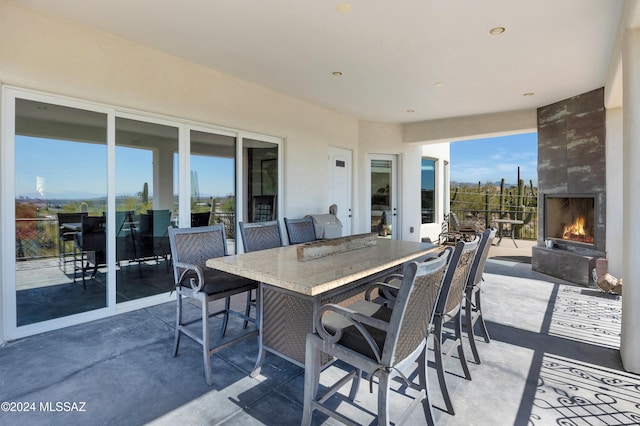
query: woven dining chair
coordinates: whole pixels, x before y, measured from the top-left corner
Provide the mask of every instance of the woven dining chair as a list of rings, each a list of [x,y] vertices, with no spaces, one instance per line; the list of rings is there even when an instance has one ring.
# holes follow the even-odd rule
[[[462,344],[461,309],[467,281],[475,255],[478,249],[479,237],[469,242],[461,241],[457,242],[450,259],[446,274],[443,281],[434,313],[434,352],[435,366],[441,391],[447,410],[451,415],[455,414],[445,379],[444,358],[448,358],[456,348],[460,363],[466,379],[471,380],[471,376],[467,364]],[[453,334],[444,332],[444,325],[453,321]],[[449,347],[445,348],[446,343]]]
[[[239,222],[239,228],[245,252],[250,252],[263,250],[282,246],[282,236],[280,226],[278,221],[269,221],[265,222],[257,222],[251,223]],[[245,315],[249,317],[251,306],[257,306],[257,297],[254,297],[250,291],[247,295],[246,310]],[[248,324],[245,320],[243,325],[245,329]],[[256,289],[256,293],[260,290]]]
[[[72,260],[67,260],[67,256],[72,257],[73,252],[67,251],[67,243],[72,243],[75,241],[76,231],[71,230],[64,226],[65,223],[81,223],[83,216],[88,216],[88,212],[83,212],[67,213],[62,212],[57,213],[59,233],[58,238],[59,268],[60,266],[66,275],[66,263],[74,261]]]
[[[222,314],[221,338],[225,334],[230,314],[239,317],[246,321],[257,323],[256,318],[251,318],[245,313],[234,311],[230,308],[230,296],[242,293],[248,293],[258,287],[258,283],[252,280],[207,267],[206,260],[227,255],[226,237],[223,224],[218,224],[213,226],[190,228],[179,228],[167,227],[172,257],[177,304],[174,349],[174,357],[178,354],[180,336],[184,334],[200,344],[203,350],[205,377],[207,384],[211,385],[213,381],[210,359],[211,355],[228,345],[212,348],[210,343],[209,324],[209,317]],[[201,318],[186,322],[183,321],[183,298],[191,299],[201,307]],[[209,303],[224,298],[224,309],[214,312],[209,312]],[[202,324],[200,337],[189,326],[198,321]],[[247,333],[237,339],[250,337],[256,333]]]
[[[294,219],[284,218],[285,226],[290,244],[297,244],[310,242],[316,240],[316,235],[313,218],[309,216],[304,218]]]
[[[393,378],[406,378],[405,373],[414,371],[418,362],[419,384],[408,383],[409,387],[419,392],[400,419],[394,419],[396,424],[402,423],[418,404],[422,404],[427,424],[434,424],[429,395],[426,371],[428,339],[430,335],[433,308],[437,300],[440,285],[447,267],[447,254],[422,263],[412,262],[407,265],[393,309],[374,303],[362,300],[346,307],[334,304],[321,306],[314,318],[315,333],[308,333],[306,343],[304,401],[302,425],[310,425],[313,411],[317,410],[346,424],[355,424],[354,420],[348,418],[346,413],[338,412],[330,398],[351,380],[349,399],[355,406],[362,372],[367,373],[372,390],[374,377],[378,377],[378,391],[377,424],[390,425],[389,398],[392,393],[390,388]],[[330,386],[319,393],[323,353],[354,367]]]
[[[80,270],[83,286],[86,290],[86,273],[90,266],[93,265],[90,279],[96,276],[99,265],[106,265],[106,247],[105,216],[81,216],[81,231],[75,233],[74,250],[74,275],[73,280],[75,283],[76,277],[75,271]],[[79,254],[80,268],[76,268],[76,254]]]
[[[464,323],[468,336],[470,345],[475,363],[480,364],[481,362],[476,345],[474,330],[477,321],[480,325],[480,329],[484,338],[485,342],[490,343],[490,339],[482,313],[481,304],[481,284],[483,280],[483,274],[490,249],[496,234],[496,228],[486,229],[483,233],[469,274],[465,290],[464,305]]]

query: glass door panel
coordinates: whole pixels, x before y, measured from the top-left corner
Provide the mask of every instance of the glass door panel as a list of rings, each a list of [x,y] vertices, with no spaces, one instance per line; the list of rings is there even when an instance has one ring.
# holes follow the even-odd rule
[[[235,193],[236,137],[200,131],[190,130],[190,186],[191,190],[190,199],[191,227],[205,226],[220,223],[224,224],[229,253],[235,253],[235,216],[236,198]]]
[[[260,222],[278,220],[277,202],[279,169],[278,144],[274,143],[249,139],[243,139],[243,146],[244,182],[246,182],[244,190],[246,194],[243,211],[243,221],[248,222]]]
[[[396,224],[397,212],[395,201],[395,179],[394,175],[395,171],[393,156],[378,156],[370,160],[370,185],[371,203],[370,207],[371,215],[371,232],[377,233],[379,237],[386,238],[397,238],[393,231],[397,228]]]
[[[178,151],[178,128],[160,124],[118,117],[116,118],[115,181],[116,208],[114,229],[109,231],[110,236],[115,234],[116,271],[116,302],[120,303],[165,292],[172,288],[173,275],[170,263],[170,249],[167,228],[176,221],[177,200],[173,186],[174,180],[174,156]]]
[[[17,327],[103,308],[107,305],[104,218],[107,211],[107,114],[24,99],[15,99],[15,157],[16,315]]]

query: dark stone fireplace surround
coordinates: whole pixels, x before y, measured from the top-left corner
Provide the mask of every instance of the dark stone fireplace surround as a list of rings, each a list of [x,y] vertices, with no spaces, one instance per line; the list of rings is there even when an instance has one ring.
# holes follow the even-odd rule
[[[532,270],[571,282],[584,285],[590,285],[591,270],[595,267],[596,258],[606,257],[606,228],[605,131],[604,87],[538,109],[538,186],[539,190],[538,203],[538,242],[532,251]],[[554,238],[554,248],[545,247],[545,226],[544,209],[545,195],[573,197],[579,194],[592,194],[595,200],[594,219],[593,223],[594,241],[592,245],[573,242]]]

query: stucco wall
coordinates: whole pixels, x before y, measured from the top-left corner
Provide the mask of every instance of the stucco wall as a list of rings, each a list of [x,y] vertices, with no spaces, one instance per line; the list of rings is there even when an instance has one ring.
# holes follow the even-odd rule
[[[327,152],[329,144],[355,150],[358,144],[358,120],[277,92],[103,33],[1,2],[0,10],[0,83],[128,108],[284,138],[284,182],[284,214],[327,210]],[[309,188],[313,188],[313,197],[309,197]]]

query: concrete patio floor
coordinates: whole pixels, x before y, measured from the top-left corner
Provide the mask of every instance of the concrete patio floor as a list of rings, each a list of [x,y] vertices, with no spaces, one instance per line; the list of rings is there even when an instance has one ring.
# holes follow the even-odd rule
[[[257,356],[257,339],[252,338],[212,356],[215,384],[205,385],[200,346],[186,338],[182,339],[179,355],[172,357],[174,302],[164,304],[7,343],[0,348],[0,401],[13,402],[9,407],[26,411],[6,412],[7,404],[2,405],[0,424],[49,425],[175,425],[298,425],[301,421],[304,370],[272,354],[268,354],[260,375],[254,379],[248,376]],[[545,425],[554,424],[599,425],[640,424],[640,376],[627,373],[622,368],[619,351],[621,305],[619,296],[605,294],[596,289],[577,286],[532,272],[526,257],[531,256],[531,242],[518,241],[518,250],[509,239],[503,239],[501,247],[492,247],[485,271],[483,307],[492,341],[489,345],[477,337],[482,364],[469,363],[472,381],[464,380],[458,359],[446,360],[447,378],[456,412],[455,416],[445,413],[434,369],[429,370],[430,391],[437,423],[443,425]],[[347,390],[332,400],[365,424],[370,424],[375,412],[375,394],[369,394],[369,386],[363,384],[355,400],[369,411],[355,413],[344,402]],[[394,394],[391,413],[401,411],[410,399]],[[239,320],[231,320],[228,336],[244,332]],[[408,424],[417,425],[425,423],[422,411],[417,409]],[[315,413],[314,424],[334,424],[338,423]],[[194,306],[188,313],[196,316],[199,312]],[[464,350],[471,358],[467,341]]]

